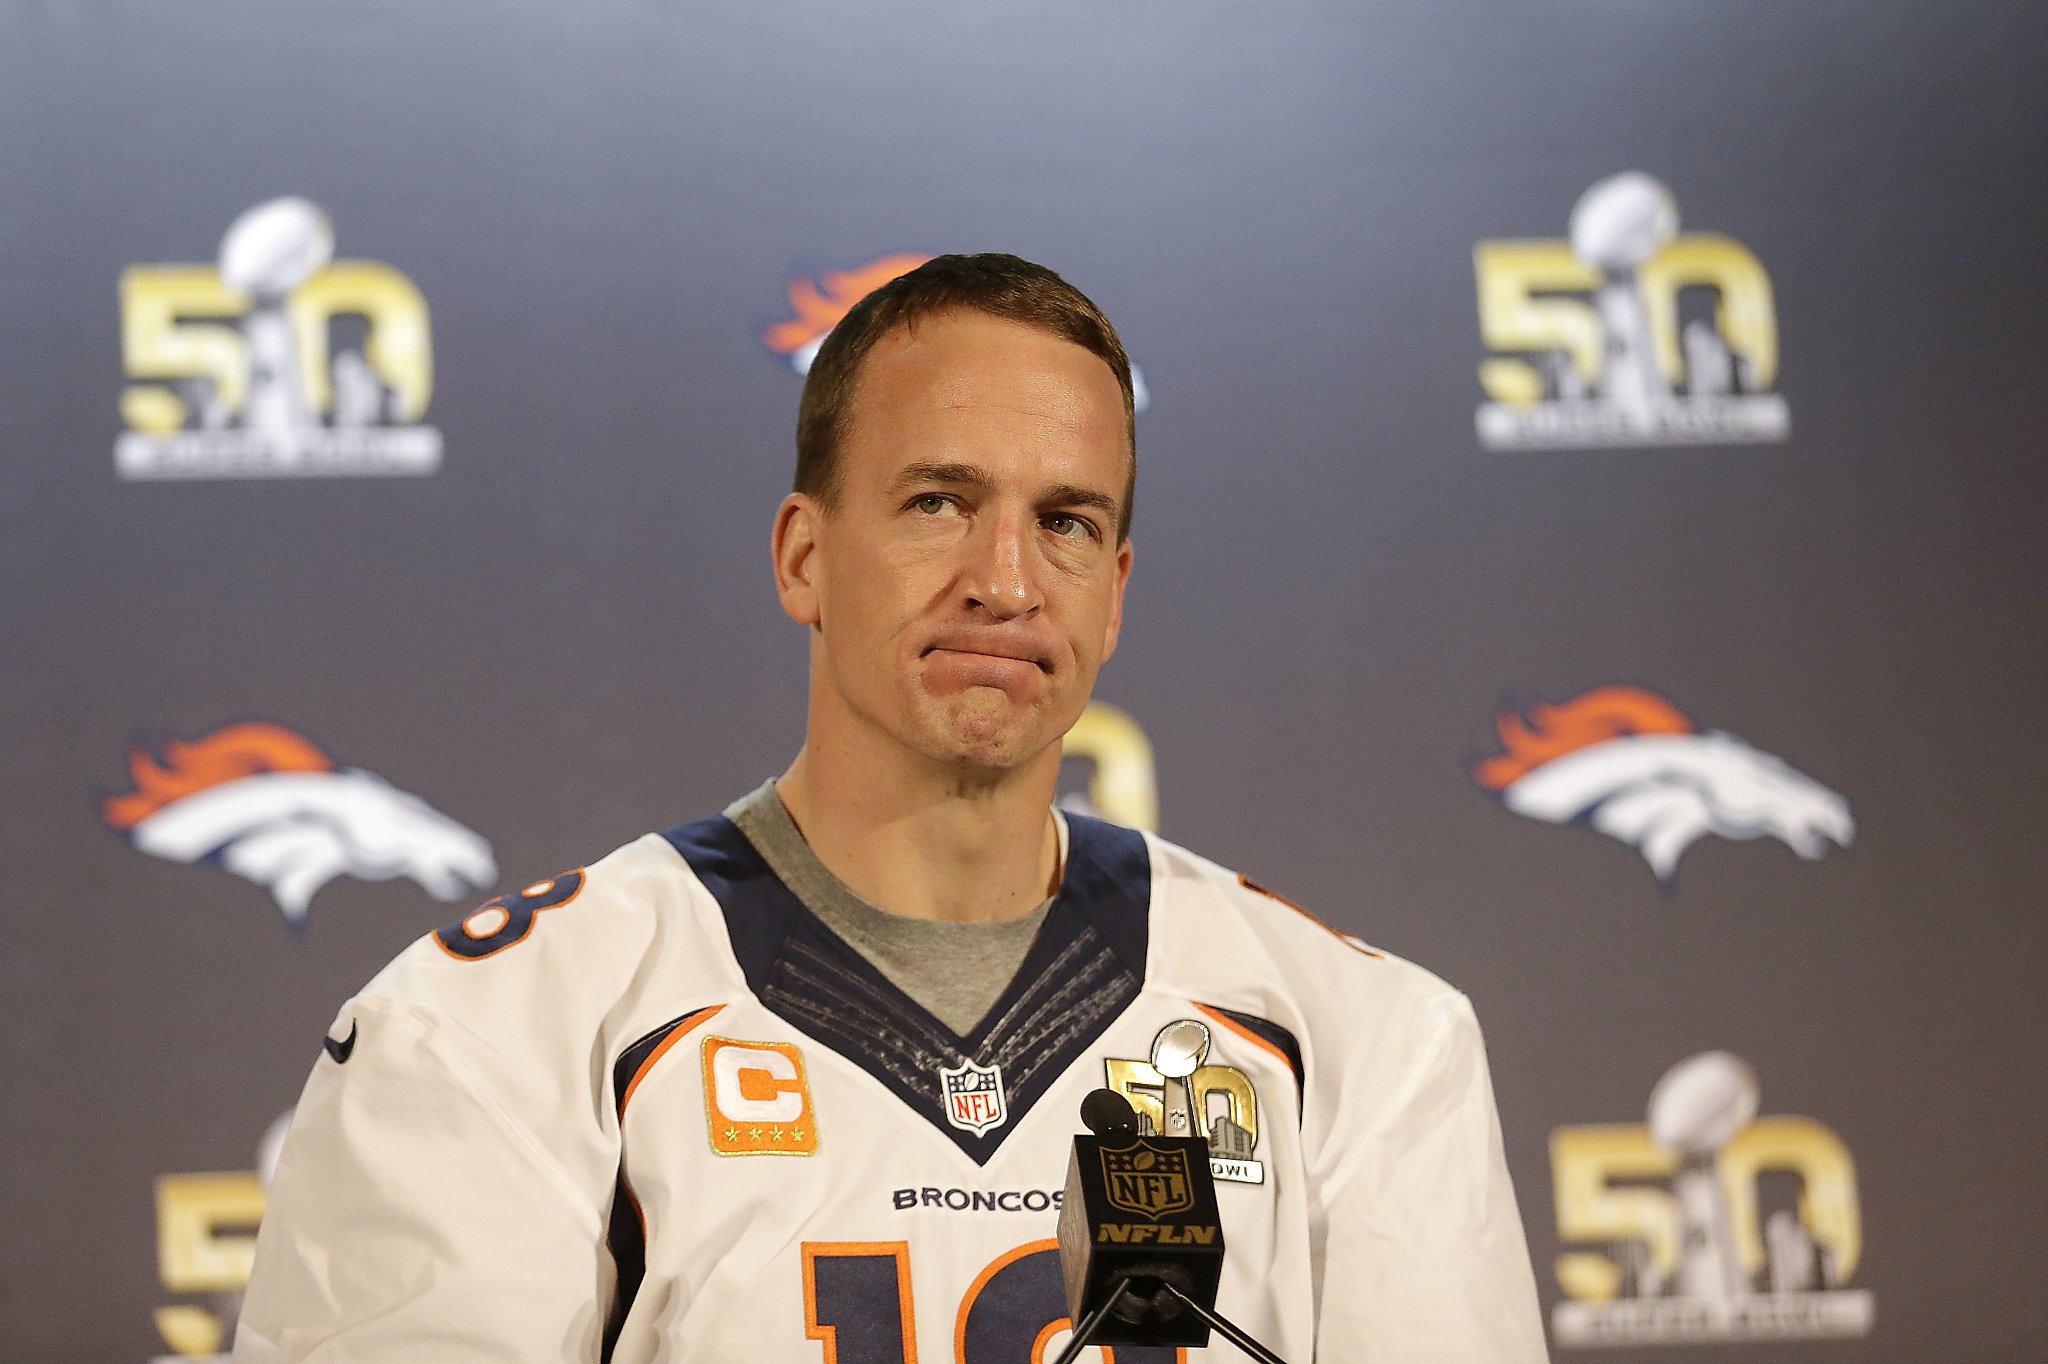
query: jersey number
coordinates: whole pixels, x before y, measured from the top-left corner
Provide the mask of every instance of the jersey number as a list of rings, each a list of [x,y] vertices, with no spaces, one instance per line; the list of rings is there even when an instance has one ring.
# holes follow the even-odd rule
[[[436,930],[433,936],[444,951],[462,960],[480,961],[519,943],[529,936],[537,913],[569,903],[581,891],[586,877],[579,869],[489,901],[457,924]]]
[[[807,1336],[822,1343],[824,1364],[918,1364],[908,1242],[802,1244]],[[978,1274],[958,1307],[954,1335],[956,1364],[1042,1364],[1052,1357],[1053,1338],[1070,1330],[1056,1242],[1050,1239],[1024,1244],[998,1257]],[[1164,1347],[1124,1346],[1100,1349],[1105,1364],[1176,1364],[1186,1352]]]

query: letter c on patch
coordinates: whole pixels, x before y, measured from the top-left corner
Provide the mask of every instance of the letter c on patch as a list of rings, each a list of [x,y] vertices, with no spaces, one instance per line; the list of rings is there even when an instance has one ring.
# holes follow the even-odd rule
[[[718,1048],[711,1056],[714,1100],[720,1113],[735,1123],[789,1123],[803,1117],[805,1109],[804,1085],[795,1061],[783,1051],[729,1044]]]

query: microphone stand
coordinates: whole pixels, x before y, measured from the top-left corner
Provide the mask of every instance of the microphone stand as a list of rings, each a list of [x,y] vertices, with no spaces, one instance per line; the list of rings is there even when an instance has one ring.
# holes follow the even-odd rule
[[[1260,1364],[1287,1364],[1283,1360],[1227,1319],[1205,1306],[1169,1281],[1157,1280],[1161,1293],[1171,1295]],[[1125,1275],[1117,1279],[1101,1304],[1083,1318],[1054,1364],[1072,1364],[1091,1342],[1113,1308],[1126,1292],[1136,1292],[1131,1287],[1134,1276]]]
[[[1237,1326],[1182,1291],[1170,1282],[1161,1281],[1164,1291],[1178,1299],[1213,1328],[1261,1364],[1284,1364],[1286,1363]]]
[[[1111,1290],[1094,1310],[1088,1313],[1076,1327],[1070,1340],[1053,1364],[1071,1364],[1092,1340],[1111,1310],[1127,1290],[1131,1280],[1129,1275],[1116,1280]]]

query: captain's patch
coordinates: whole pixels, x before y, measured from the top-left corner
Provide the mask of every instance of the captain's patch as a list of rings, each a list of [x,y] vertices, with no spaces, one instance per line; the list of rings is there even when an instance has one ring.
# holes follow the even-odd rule
[[[774,1155],[810,1156],[819,1148],[815,1115],[800,1050],[793,1044],[747,1041],[711,1036],[703,1041],[702,1058],[709,1140],[714,1153],[725,1156]]]

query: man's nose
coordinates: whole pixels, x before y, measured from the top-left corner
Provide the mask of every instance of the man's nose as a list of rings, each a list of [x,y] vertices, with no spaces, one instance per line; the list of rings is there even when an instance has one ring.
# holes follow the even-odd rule
[[[970,601],[1003,620],[1029,616],[1043,604],[1031,520],[1010,515],[987,518],[969,539],[970,557],[966,584]]]

